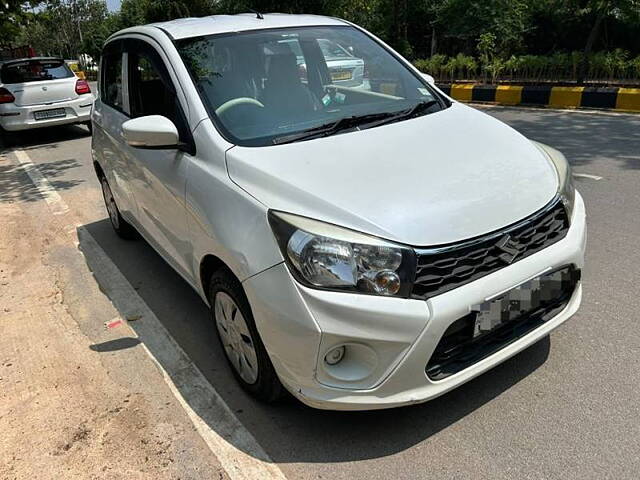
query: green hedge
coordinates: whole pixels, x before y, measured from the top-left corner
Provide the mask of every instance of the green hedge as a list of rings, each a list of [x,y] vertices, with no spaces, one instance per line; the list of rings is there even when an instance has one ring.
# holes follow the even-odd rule
[[[582,52],[572,52],[570,53],[556,53],[550,56],[532,55],[511,56],[510,58],[501,58],[495,57],[488,62],[483,62],[478,58],[461,54],[453,57],[438,54],[426,59],[419,59],[414,61],[415,66],[422,71],[430,74],[442,83],[462,80],[481,81],[487,83],[505,81],[539,82],[548,81],[575,81],[583,56]],[[618,49],[608,52],[598,52],[589,56],[589,66],[585,80],[589,82],[619,82],[640,83],[640,55],[634,58],[625,50]]]

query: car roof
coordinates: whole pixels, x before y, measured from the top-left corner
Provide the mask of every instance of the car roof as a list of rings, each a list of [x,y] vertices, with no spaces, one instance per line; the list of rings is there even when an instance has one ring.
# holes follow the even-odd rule
[[[235,15],[219,15],[197,18],[185,18],[164,22],[151,24],[150,26],[158,28],[167,33],[171,38],[176,40],[185,38],[243,31],[290,27],[311,26],[346,25],[348,23],[338,19],[324,16],[310,15],[300,15],[273,13],[263,14],[261,19],[255,12]]]

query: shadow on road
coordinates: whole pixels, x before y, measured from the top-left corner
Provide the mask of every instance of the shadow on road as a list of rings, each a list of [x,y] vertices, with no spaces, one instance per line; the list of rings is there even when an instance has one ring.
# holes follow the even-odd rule
[[[134,347],[141,343],[139,339],[131,337],[125,337],[96,344],[90,345],[89,347],[92,351],[101,352],[111,352],[115,351],[122,350]]]
[[[203,373],[246,427],[276,463],[314,462],[331,463],[384,457],[407,449],[453,424],[501,394],[533,372],[547,360],[550,349],[550,341],[548,337],[489,372],[446,395],[425,404],[391,410],[371,412],[330,412],[311,409],[293,400],[275,405],[266,405],[255,401],[242,392],[231,375],[208,314],[208,309],[187,283],[164,262],[144,240],[129,242],[121,240],[113,232],[107,219],[83,226],[135,289],[180,346]],[[203,418],[208,418],[201,406],[191,404],[192,408]],[[129,325],[136,330],[135,322]]]
[[[11,143],[10,148],[4,145],[5,140],[4,135],[0,135],[0,154],[11,152],[11,148],[27,151],[34,149],[57,149],[60,142],[85,137],[89,134],[85,127],[71,125],[16,132],[10,134]],[[30,181],[23,167],[12,162],[0,164],[0,201],[22,201],[31,202],[43,199],[43,193]],[[84,180],[66,180],[62,178],[66,171],[81,166],[75,158],[49,161],[41,163],[37,166],[39,171],[49,182],[55,190],[60,191],[68,190],[82,183]]]
[[[616,115],[593,112],[568,112],[531,108],[527,109],[527,115],[523,115],[523,108],[479,108],[483,111],[497,117],[525,135],[529,138],[552,146],[562,151],[573,166],[585,166],[597,159],[614,160],[622,168],[636,170],[640,170],[640,137],[637,133],[640,129],[640,115]]]
[[[0,201],[22,201],[31,202],[45,199],[42,191],[28,178],[27,174],[22,166],[12,163],[0,164]],[[80,167],[79,163],[74,159],[64,159],[41,164],[37,167],[40,173],[46,177],[51,185],[58,191],[67,190],[81,184],[84,180],[66,180],[58,178],[64,174],[64,172],[70,169]]]
[[[65,125],[12,132],[3,132],[0,136],[0,153],[6,153],[6,150],[11,147],[27,151],[35,148],[56,149],[59,142],[90,136],[88,129],[84,126],[76,125]]]

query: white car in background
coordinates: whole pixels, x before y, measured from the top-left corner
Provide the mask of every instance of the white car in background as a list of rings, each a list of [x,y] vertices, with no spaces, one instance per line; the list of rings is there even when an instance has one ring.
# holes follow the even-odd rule
[[[586,231],[585,203],[572,184],[570,167],[561,152],[530,140],[500,121],[446,96],[406,60],[365,30],[338,19],[307,15],[266,14],[183,19],[121,30],[106,41],[101,61],[100,94],[93,110],[92,155],[113,229],[124,238],[135,238],[138,231],[210,306],[212,322],[238,383],[255,397],[274,401],[285,389],[312,407],[348,410],[387,408],[430,400],[478,376],[549,334],[577,311],[581,300]],[[329,71],[335,55],[321,47],[327,40],[346,47],[366,65],[370,80],[362,87],[346,86]],[[299,54],[303,55],[307,79],[300,78]]]
[[[76,76],[63,59],[48,57],[36,57],[10,60],[0,63],[0,132],[6,136],[9,132],[66,124],[85,124],[91,132],[90,116],[94,98],[88,83]]]
[[[360,58],[355,57],[348,49],[343,47],[334,41],[327,39],[318,39],[317,43],[324,57],[326,65],[334,85],[351,87],[365,87],[365,75],[364,60]],[[301,75],[303,81],[307,81],[306,74],[307,76],[305,59],[301,49],[296,41],[288,40],[283,40],[281,44],[289,46],[296,56]]]

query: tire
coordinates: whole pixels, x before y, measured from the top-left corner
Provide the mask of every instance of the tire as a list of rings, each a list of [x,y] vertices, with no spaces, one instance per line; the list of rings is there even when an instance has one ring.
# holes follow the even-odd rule
[[[105,177],[101,175],[100,179],[105,206],[109,215],[109,217],[112,226],[117,235],[126,240],[133,240],[139,237],[134,227],[123,218],[118,208],[108,183]]]
[[[274,402],[283,397],[284,389],[279,380],[256,328],[250,306],[239,281],[228,270],[222,269],[213,274],[209,284],[209,296],[211,316],[216,328],[220,342],[228,362],[236,379],[244,390],[257,399],[267,402]]]

